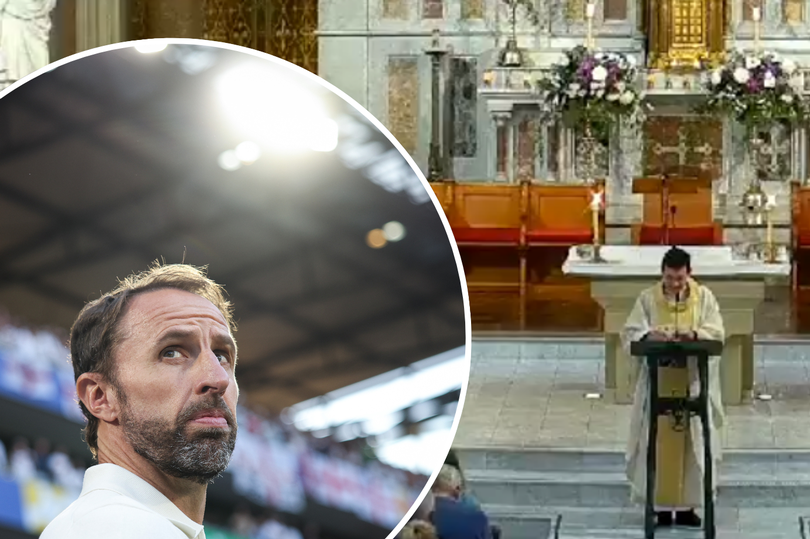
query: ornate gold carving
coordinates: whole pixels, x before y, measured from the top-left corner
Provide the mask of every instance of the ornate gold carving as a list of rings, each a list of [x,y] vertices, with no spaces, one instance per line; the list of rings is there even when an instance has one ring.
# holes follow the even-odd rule
[[[387,125],[391,132],[409,153],[413,154],[417,148],[418,140],[419,97],[418,59],[413,57],[390,57],[388,64],[388,118]]]
[[[801,24],[805,19],[804,13],[805,5],[804,0],[783,0],[783,5],[784,21],[789,24]]]
[[[484,19],[484,4],[483,0],[462,0],[461,7],[461,19]]]
[[[387,19],[408,20],[408,0],[383,0],[383,18]]]
[[[646,22],[644,30],[648,33],[650,50],[648,56],[652,66],[660,69],[696,67],[700,62],[716,63],[721,60],[725,46],[725,30],[726,6],[724,0],[647,0],[643,11]]]

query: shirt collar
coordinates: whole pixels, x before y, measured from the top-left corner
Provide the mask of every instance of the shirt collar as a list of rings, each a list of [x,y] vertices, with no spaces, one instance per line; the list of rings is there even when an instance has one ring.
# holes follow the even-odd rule
[[[192,520],[186,515],[162,493],[142,478],[120,466],[109,463],[94,465],[86,470],[81,496],[98,489],[111,490],[135,500],[157,513],[166,518],[190,539],[204,539],[204,527]]]

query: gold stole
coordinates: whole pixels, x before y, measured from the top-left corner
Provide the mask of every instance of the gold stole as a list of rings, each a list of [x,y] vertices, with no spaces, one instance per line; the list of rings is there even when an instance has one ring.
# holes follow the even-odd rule
[[[691,450],[690,435],[690,421],[687,415],[677,422],[673,416],[658,416],[658,423],[656,481],[656,505],[662,507],[684,507],[687,452]],[[658,329],[670,331],[688,332],[695,329],[695,317],[699,303],[699,287],[691,278],[688,283],[689,291],[688,298],[679,304],[669,300],[664,295],[662,287],[658,287],[655,298]],[[659,395],[663,397],[684,397],[688,396],[689,378],[688,368],[659,367]]]

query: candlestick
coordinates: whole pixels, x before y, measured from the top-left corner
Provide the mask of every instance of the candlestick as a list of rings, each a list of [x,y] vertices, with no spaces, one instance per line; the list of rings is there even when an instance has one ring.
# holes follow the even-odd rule
[[[595,5],[593,2],[589,1],[586,5],[587,35],[586,38],[586,47],[590,50],[594,49],[593,26],[593,19],[595,15]]]
[[[767,195],[767,200],[765,208],[766,228],[766,254],[765,258],[767,262],[775,262],[775,252],[773,240],[773,227],[772,212],[775,207],[775,195]]]

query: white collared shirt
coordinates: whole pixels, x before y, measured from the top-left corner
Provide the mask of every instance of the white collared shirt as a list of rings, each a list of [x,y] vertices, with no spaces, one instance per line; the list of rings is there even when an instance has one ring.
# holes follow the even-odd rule
[[[39,539],[138,539],[146,537],[160,539],[205,539],[203,526],[193,521],[165,496],[142,478],[115,464],[106,463],[93,466],[86,471],[80,497],[52,521],[43,532]]]

